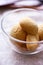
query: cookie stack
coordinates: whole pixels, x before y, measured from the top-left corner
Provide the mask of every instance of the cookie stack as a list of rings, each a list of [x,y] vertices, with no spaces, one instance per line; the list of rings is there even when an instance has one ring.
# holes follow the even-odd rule
[[[34,20],[30,18],[26,17],[26,18],[21,19],[19,24],[14,26],[13,27],[10,32],[10,34],[12,37],[17,39],[20,40],[28,42],[29,43],[16,42],[13,41],[14,46],[15,44],[19,46],[21,49],[22,47],[22,50],[35,51],[39,46],[40,45],[36,42],[39,41],[42,36],[41,35],[42,32],[40,32],[40,27],[38,27],[38,26]]]

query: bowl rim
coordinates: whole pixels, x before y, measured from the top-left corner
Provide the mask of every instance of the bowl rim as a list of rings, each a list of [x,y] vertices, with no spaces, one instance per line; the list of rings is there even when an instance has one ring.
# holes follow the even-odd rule
[[[38,44],[43,43],[43,40],[41,41],[29,42],[24,41],[14,38],[10,35],[8,35],[4,29],[3,25],[3,21],[6,15],[7,15],[14,12],[15,14],[16,11],[25,10],[29,10],[27,11],[32,10],[33,10],[37,12],[37,13],[41,13],[39,12],[35,9],[29,8],[18,8],[20,9],[16,9],[8,11],[3,14],[1,18],[1,28],[4,34],[9,38],[17,42],[24,43],[28,43],[28,44],[32,43],[36,44],[34,43],[40,43]]]

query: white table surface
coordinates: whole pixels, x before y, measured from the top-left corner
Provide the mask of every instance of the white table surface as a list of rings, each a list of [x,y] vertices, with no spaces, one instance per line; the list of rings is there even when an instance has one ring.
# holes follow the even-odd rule
[[[12,50],[7,44],[2,34],[1,27],[0,28],[0,65],[43,65],[43,51],[35,55],[30,55],[28,56],[19,54]],[[0,9],[0,10],[0,19],[2,15],[2,13],[6,10]],[[41,13],[43,14],[43,10]],[[1,25],[0,24],[0,26],[1,26]]]

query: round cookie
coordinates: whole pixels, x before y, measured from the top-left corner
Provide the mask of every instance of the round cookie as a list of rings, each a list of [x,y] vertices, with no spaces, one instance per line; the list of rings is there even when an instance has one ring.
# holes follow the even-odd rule
[[[19,40],[21,40],[25,41],[26,39],[26,34],[22,29],[20,26],[21,25],[17,25],[13,27],[10,32],[10,35],[15,38]],[[9,40],[16,46],[22,49],[25,49],[26,48],[26,44],[21,43],[13,40],[11,39]]]
[[[15,38],[21,40],[25,41],[26,35],[26,34],[22,29],[20,26],[21,25],[18,25],[14,26],[11,30],[10,35]]]
[[[21,20],[20,23],[21,26],[24,31],[28,34],[36,35],[38,32],[38,27],[34,20],[33,20],[30,18],[25,18]]]
[[[39,36],[37,35],[35,36],[31,35],[27,35],[26,40],[28,42],[35,42],[33,43],[28,43],[26,44],[27,50],[31,51],[35,51],[39,45],[40,44],[36,43],[39,39]]]

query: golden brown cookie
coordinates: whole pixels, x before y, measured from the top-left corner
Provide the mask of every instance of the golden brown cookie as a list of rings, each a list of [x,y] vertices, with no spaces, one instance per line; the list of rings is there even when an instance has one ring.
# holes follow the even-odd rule
[[[33,43],[28,43],[26,44],[27,50],[31,51],[35,51],[39,45],[40,44],[36,43],[39,39],[38,35],[35,36],[31,35],[27,35],[26,40],[28,42],[35,42]]]
[[[20,26],[21,25],[17,25],[13,27],[10,32],[10,35],[15,38],[19,40],[25,41],[26,39],[26,34],[22,29]],[[10,39],[11,42],[15,45],[20,47],[21,49],[21,47],[23,48],[27,45],[20,42],[17,42],[13,40]]]
[[[22,29],[20,26],[21,25],[18,25],[14,26],[11,30],[10,35],[15,38],[21,40],[25,41],[26,35],[26,34]]]
[[[36,35],[38,32],[38,27],[34,20],[33,20],[30,18],[25,18],[21,20],[20,23],[21,26],[24,31],[29,34]]]

